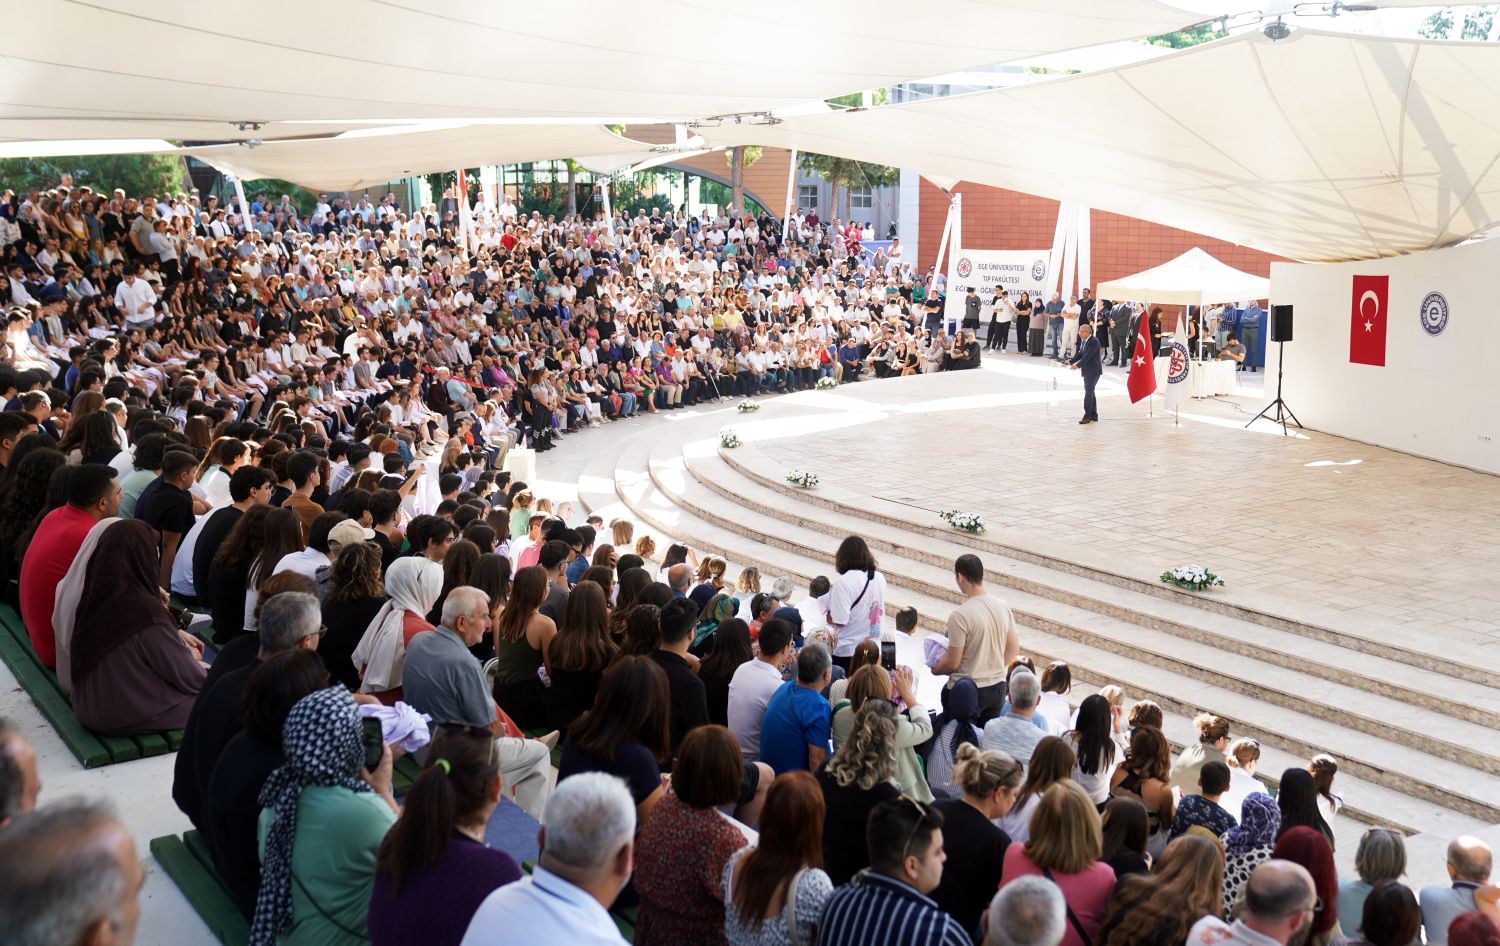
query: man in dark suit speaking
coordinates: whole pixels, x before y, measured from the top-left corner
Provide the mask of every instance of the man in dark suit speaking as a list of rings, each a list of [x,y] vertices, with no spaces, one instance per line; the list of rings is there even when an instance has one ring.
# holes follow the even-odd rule
[[[1084,383],[1084,416],[1078,423],[1085,424],[1098,421],[1095,387],[1102,373],[1102,365],[1099,341],[1093,337],[1092,326],[1084,321],[1079,327],[1080,342],[1078,351],[1070,363],[1070,368],[1081,372]]]

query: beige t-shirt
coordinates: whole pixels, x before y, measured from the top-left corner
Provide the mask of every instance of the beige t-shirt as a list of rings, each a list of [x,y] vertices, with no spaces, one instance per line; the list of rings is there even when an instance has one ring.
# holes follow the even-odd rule
[[[1014,619],[1008,605],[990,595],[978,595],[968,599],[950,614],[946,629],[950,647],[962,646],[963,652],[959,667],[950,677],[950,682],[967,677],[979,688],[1002,682],[1005,670],[1004,655],[1010,635],[1015,633]]]

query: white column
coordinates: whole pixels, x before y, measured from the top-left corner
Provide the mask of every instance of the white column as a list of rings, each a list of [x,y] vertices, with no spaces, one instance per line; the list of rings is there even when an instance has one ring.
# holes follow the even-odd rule
[[[1074,291],[1076,268],[1077,238],[1077,210],[1070,205],[1065,216],[1065,229],[1062,264],[1060,268],[1061,283],[1060,290],[1064,304]]]
[[[1060,286],[1063,278],[1062,271],[1064,263],[1063,258],[1063,251],[1067,229],[1067,219],[1071,209],[1071,204],[1067,200],[1060,203],[1052,244],[1049,255],[1048,294],[1052,291],[1052,287],[1060,287],[1055,291],[1061,291]]]
[[[606,224],[605,237],[606,245],[613,247],[614,243],[612,208],[610,197],[610,186],[613,180],[612,176],[605,176],[603,180],[599,182]]]
[[[786,200],[784,209],[782,234],[781,239],[784,246],[787,241],[791,216],[798,205],[797,198],[796,172],[798,160],[798,151],[794,147],[790,153],[790,163],[789,168]]]
[[[903,168],[900,173],[900,191],[898,225],[898,234],[902,242],[904,259],[908,261],[914,269],[919,256],[920,211],[920,175],[915,171]]]
[[[236,194],[241,210],[242,221],[244,232],[248,234],[252,225],[252,220],[242,181],[238,176],[230,176],[230,180],[233,182]]]
[[[1086,287],[1091,287],[1091,230],[1090,209],[1086,206],[1080,206],[1078,210],[1077,229],[1077,264],[1078,284],[1080,291]]]

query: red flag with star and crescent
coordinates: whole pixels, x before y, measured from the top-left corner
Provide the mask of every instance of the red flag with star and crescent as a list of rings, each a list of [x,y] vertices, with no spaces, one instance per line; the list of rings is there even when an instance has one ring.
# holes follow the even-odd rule
[[[1386,361],[1387,313],[1389,275],[1370,276],[1354,275],[1352,279],[1351,310],[1350,363],[1385,367]]]
[[[1135,403],[1150,396],[1156,389],[1156,373],[1150,338],[1150,315],[1144,311],[1140,318],[1127,380],[1127,388],[1131,402]]]

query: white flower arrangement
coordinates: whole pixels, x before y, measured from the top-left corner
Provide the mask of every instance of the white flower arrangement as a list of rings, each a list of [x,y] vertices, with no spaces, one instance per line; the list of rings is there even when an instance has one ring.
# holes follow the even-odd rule
[[[976,513],[968,513],[955,510],[944,510],[938,515],[953,528],[958,530],[976,534],[985,531],[985,525],[981,516]]]
[[[1222,578],[1198,565],[1189,564],[1175,567],[1160,576],[1160,581],[1193,591],[1204,591],[1216,586],[1224,586],[1225,582]]]
[[[720,444],[722,448],[728,449],[732,449],[741,445],[741,441],[734,430],[725,428],[720,434]]]
[[[762,405],[747,399],[740,402],[737,406],[738,413],[749,413],[759,411]]]
[[[819,478],[817,474],[809,471],[793,470],[789,472],[785,478],[787,482],[805,489],[810,489],[817,486],[819,482]]]
[[[818,379],[815,386],[816,390],[829,390],[837,388],[838,383],[833,377],[823,377]]]

